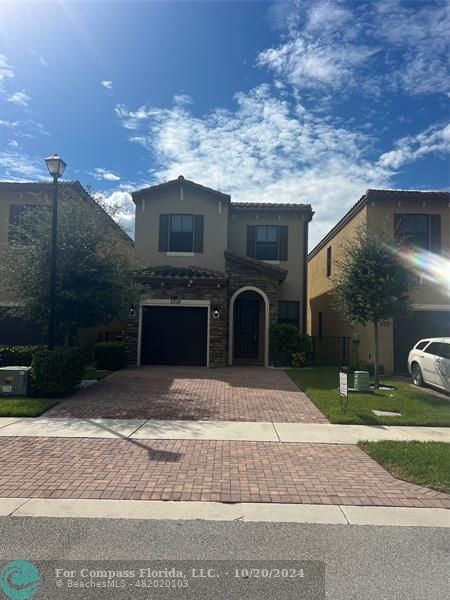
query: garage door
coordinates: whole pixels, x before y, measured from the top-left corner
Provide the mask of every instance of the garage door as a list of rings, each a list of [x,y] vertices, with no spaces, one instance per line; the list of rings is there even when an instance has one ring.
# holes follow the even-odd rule
[[[450,336],[450,311],[415,311],[411,317],[396,320],[394,323],[394,370],[397,372],[407,372],[407,360],[410,349],[422,338],[433,337],[446,337]]]
[[[196,365],[207,366],[207,308],[200,307],[158,306],[143,307],[141,355],[141,365]]]

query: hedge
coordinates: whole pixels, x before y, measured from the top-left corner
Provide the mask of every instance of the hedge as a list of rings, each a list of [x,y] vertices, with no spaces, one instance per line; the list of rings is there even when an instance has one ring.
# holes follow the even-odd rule
[[[77,348],[59,348],[52,350],[40,349],[34,353],[31,372],[32,376],[32,391],[33,395],[47,398],[62,396],[77,386],[81,381],[84,370],[81,350]]]
[[[305,365],[311,354],[312,345],[310,336],[300,334],[298,328],[293,325],[288,324],[272,323],[270,330],[270,352],[272,364],[276,366],[291,366],[294,362],[296,367]]]
[[[34,353],[43,348],[40,346],[33,346],[0,346],[0,367],[11,366],[31,366]]]
[[[102,370],[110,370],[115,371],[125,367],[125,347],[123,342],[100,342],[95,345],[94,350],[95,364],[97,369]]]

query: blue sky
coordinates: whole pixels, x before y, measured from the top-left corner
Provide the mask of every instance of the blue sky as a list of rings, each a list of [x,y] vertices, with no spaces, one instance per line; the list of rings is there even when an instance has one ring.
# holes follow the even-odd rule
[[[5,2],[0,0],[0,180],[48,180],[42,157],[57,151],[69,164],[64,177],[78,179],[116,208],[118,219],[132,232],[134,216],[129,191],[181,175],[231,194],[234,200],[310,202],[316,212],[311,228],[311,244],[316,243],[368,187],[448,189],[450,147],[448,37],[450,8],[447,1],[400,1],[296,0],[280,2],[241,1],[165,2]]]

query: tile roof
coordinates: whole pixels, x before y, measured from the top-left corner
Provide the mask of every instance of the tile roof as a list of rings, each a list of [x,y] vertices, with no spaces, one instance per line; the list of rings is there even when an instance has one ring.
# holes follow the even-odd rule
[[[313,212],[310,204],[293,203],[257,202],[232,202],[230,205],[232,209],[249,209],[268,210],[291,211],[298,211]]]
[[[147,196],[147,195],[174,185],[178,185],[182,184],[197,190],[215,194],[228,201],[230,200],[230,195],[221,192],[186,179],[181,175],[176,179],[150,186],[133,192],[131,194],[133,201],[138,198]]]
[[[226,258],[236,262],[247,266],[251,268],[255,268],[275,276],[279,281],[283,281],[286,277],[288,272],[287,270],[274,264],[269,263],[250,257],[240,255],[235,253],[230,250],[226,250],[224,253]]]
[[[412,201],[423,202],[427,201],[450,203],[450,192],[444,191],[431,191],[388,189],[368,189],[364,195],[355,203],[322,239],[308,254],[308,261],[323,248],[346,223],[350,221],[353,217],[368,201],[372,202],[387,201]]]
[[[225,273],[215,270],[194,266],[183,267],[177,266],[166,265],[164,266],[148,267],[141,270],[137,271],[136,275],[138,279],[149,280],[169,279],[184,280],[195,279],[218,280],[225,280]]]

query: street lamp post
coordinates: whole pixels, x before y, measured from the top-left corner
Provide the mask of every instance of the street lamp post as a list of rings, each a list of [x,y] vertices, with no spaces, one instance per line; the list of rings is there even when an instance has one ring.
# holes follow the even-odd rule
[[[55,328],[56,330],[55,317],[56,285],[57,253],[57,214],[58,192],[58,180],[62,175],[67,164],[57,155],[46,157],[45,161],[49,172],[53,179],[52,221],[51,230],[50,277],[49,300],[48,335],[47,346],[48,350],[53,350],[55,345]]]

